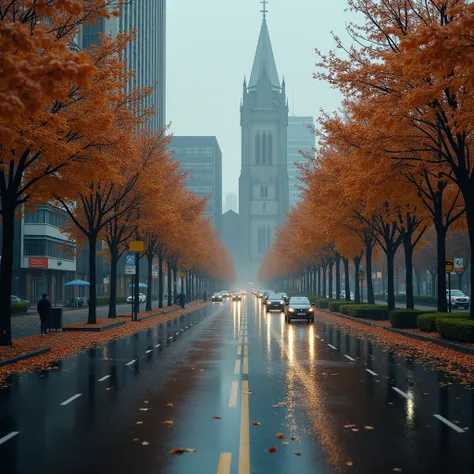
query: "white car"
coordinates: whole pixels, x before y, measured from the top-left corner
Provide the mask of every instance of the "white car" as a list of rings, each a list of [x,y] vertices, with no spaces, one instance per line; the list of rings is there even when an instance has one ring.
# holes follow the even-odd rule
[[[146,295],[142,293],[139,293],[139,303],[146,303]],[[127,299],[127,303],[133,303],[134,301],[134,296],[129,296]]]
[[[467,309],[470,307],[470,298],[461,291],[459,290],[451,290],[451,292],[450,293],[448,289],[446,292],[447,299],[449,304],[449,296],[450,298],[452,307],[455,308],[462,306]]]

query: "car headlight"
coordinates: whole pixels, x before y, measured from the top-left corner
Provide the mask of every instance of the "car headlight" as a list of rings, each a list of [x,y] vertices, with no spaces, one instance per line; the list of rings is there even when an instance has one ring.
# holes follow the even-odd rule
[[[284,302],[283,300],[279,302],[281,303],[279,304],[282,304],[283,306]]]
[[[295,311],[293,308],[289,308],[288,311],[291,312],[295,312]]]
[[[313,312],[314,310],[312,307],[308,309],[309,312]]]
[[[271,301],[267,301],[266,304],[269,305],[271,304]]]

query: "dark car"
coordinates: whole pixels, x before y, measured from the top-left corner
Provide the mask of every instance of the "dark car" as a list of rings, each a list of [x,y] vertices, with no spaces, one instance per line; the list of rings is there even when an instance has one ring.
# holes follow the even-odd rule
[[[221,293],[217,292],[215,293],[214,293],[211,299],[212,302],[222,302],[222,297]]]
[[[265,307],[266,311],[270,311],[275,310],[284,311],[285,305],[285,300],[286,294],[284,293],[270,293],[266,300],[265,305]]]
[[[262,303],[266,303],[267,299],[270,294],[274,293],[274,291],[272,290],[265,290],[263,293],[262,298],[261,296]]]
[[[238,292],[234,292],[232,295],[232,300],[235,301],[241,301],[242,299],[242,293]]]
[[[290,324],[292,320],[301,319],[306,320],[309,322],[314,322],[314,311],[308,298],[306,297],[291,297],[289,300],[288,305],[285,306],[285,313],[286,321]]]

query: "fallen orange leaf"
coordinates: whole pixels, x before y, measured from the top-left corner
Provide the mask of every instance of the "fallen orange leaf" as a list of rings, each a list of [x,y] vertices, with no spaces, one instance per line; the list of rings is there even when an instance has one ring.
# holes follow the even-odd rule
[[[353,462],[351,461],[347,461],[345,464],[346,466],[351,467],[353,466]]]
[[[456,424],[460,424],[460,421],[458,420],[453,420],[453,423]]]
[[[141,444],[144,446],[148,446],[149,444],[149,442],[145,441],[144,440]]]
[[[372,430],[375,428],[373,427],[368,425],[363,427],[365,428],[364,429],[368,430]]]
[[[291,436],[291,440],[293,440],[294,441],[298,439],[298,436],[293,436],[295,435]]]
[[[174,448],[170,450],[170,454],[174,454],[172,455],[178,454],[182,454],[184,453],[184,449],[180,448]]]
[[[272,453],[276,452],[276,447],[272,446],[271,445],[268,449],[269,452]]]
[[[297,456],[301,456],[301,452],[295,452],[294,454]]]
[[[286,442],[282,442],[282,445],[287,446],[289,445],[289,443],[285,441]]]
[[[173,421],[171,420],[167,420],[163,422],[165,423],[163,424],[169,425],[173,425]]]
[[[257,426],[261,424],[259,421],[255,420],[253,422],[254,427],[255,426]]]
[[[400,468],[393,468],[392,471],[395,472],[402,472],[402,469]]]
[[[213,416],[213,419],[219,420],[222,418],[219,416]]]
[[[276,437],[279,439],[285,439],[285,435],[282,433],[277,433]]]
[[[137,421],[136,424],[139,425],[143,424],[143,421]]]
[[[168,403],[167,406],[169,408],[173,407],[174,405],[172,403]]]

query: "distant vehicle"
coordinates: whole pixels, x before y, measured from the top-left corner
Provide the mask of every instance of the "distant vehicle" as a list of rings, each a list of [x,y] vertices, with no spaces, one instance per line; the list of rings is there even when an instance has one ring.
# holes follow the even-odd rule
[[[274,310],[284,311],[285,305],[285,300],[286,294],[284,293],[270,293],[267,299],[266,298],[265,308],[267,312]]]
[[[27,305],[29,310],[31,304],[29,300],[26,300],[15,295],[11,295],[11,302],[14,303],[22,303]]]
[[[139,303],[145,303],[146,301],[146,295],[142,293],[139,293]],[[132,295],[127,298],[127,303],[133,303],[134,301],[134,296]]]
[[[461,306],[467,309],[470,307],[470,298],[466,295],[460,290],[451,290],[451,292],[448,291],[450,290],[446,290],[446,296],[448,300],[448,304],[449,302],[449,298],[451,301],[451,305],[454,309]]]
[[[285,305],[285,318],[288,324],[295,319],[304,319],[310,322],[314,323],[314,311],[308,298],[306,297],[290,297],[288,305]]]
[[[267,290],[260,288],[256,290],[258,291],[257,292],[256,294],[257,298],[262,298],[264,294],[264,292]]]
[[[230,292],[228,290],[224,290],[219,293],[221,294],[223,298],[229,298],[230,296]]]
[[[242,299],[242,295],[243,297],[242,293],[237,291],[238,292],[234,292],[232,296],[232,300],[235,301],[241,301]]]
[[[265,290],[261,298],[263,303],[265,303],[268,297],[271,293],[275,293],[274,292],[273,290]]]
[[[217,292],[213,294],[211,300],[213,302],[222,302],[223,298],[221,294],[222,293]]]

